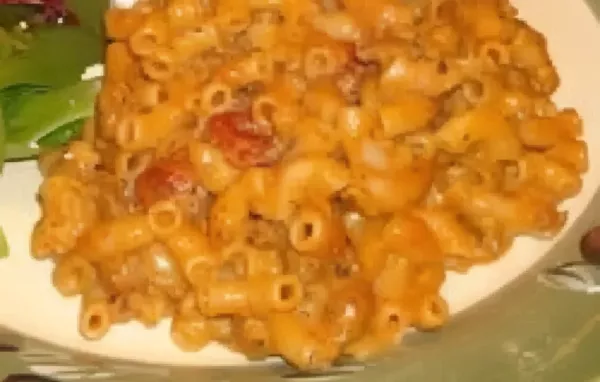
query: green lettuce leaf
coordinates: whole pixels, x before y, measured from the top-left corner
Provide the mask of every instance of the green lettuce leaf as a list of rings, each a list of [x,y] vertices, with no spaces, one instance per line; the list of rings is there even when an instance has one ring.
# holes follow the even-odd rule
[[[5,143],[4,148],[5,155],[4,162],[19,161],[34,159],[38,155],[41,150],[37,147],[28,145],[30,144],[19,143],[15,144],[11,143]]]
[[[5,119],[6,126],[11,126],[5,130],[9,133],[6,138],[8,144],[27,144],[31,142],[36,142],[41,138],[70,123],[91,117],[95,109],[95,99],[100,87],[100,80],[81,81],[74,85],[57,89],[53,89],[45,93],[32,95],[23,102],[19,108],[17,115],[10,119]]]
[[[8,42],[8,55],[0,55],[0,171],[5,160],[15,160],[30,159],[38,155],[40,148],[62,146],[79,135],[85,120],[93,115],[96,95],[99,89],[100,80],[81,81],[80,77],[86,67],[102,61],[104,47],[103,24],[104,14],[109,6],[109,0],[65,0],[65,6],[76,16],[79,26],[54,25],[36,26],[27,32],[28,39],[24,49],[10,50],[11,45],[10,34],[5,34],[8,41],[0,39],[0,48]],[[8,31],[21,21],[31,20],[39,9],[33,6],[0,5],[0,27]]]
[[[7,240],[4,233],[3,229],[0,226],[0,258],[4,258],[8,257],[9,253],[9,248]]]
[[[100,36],[104,36],[104,15],[110,4],[109,0],[65,0],[66,7],[77,15],[81,27],[87,28]]]
[[[0,27],[10,28],[17,24],[23,20],[27,20],[33,16],[36,12],[36,9],[34,7],[27,5],[0,5]]]
[[[75,138],[80,134],[85,119],[77,119],[66,123],[49,132],[49,133],[38,140],[36,145],[26,141],[20,142],[6,142],[6,136],[11,136],[13,140],[24,132],[17,132],[24,127],[13,122],[23,119],[19,117],[23,109],[27,110],[27,105],[33,96],[50,92],[48,88],[43,86],[29,85],[15,85],[0,91],[0,173],[5,159],[10,161],[19,160],[30,159],[36,156],[39,152],[40,148],[55,148],[63,145]],[[40,125],[40,129],[45,128]],[[64,112],[67,114],[68,110]]]
[[[5,159],[6,152],[5,151],[5,126],[3,114],[4,114],[3,109],[1,103],[0,106],[0,174],[1,174],[3,170],[3,166]]]
[[[9,121],[15,118],[19,112],[23,103],[33,95],[47,92],[49,88],[45,86],[22,84],[14,85],[0,90],[0,106],[3,111],[3,117],[5,121]],[[11,127],[7,124],[4,128],[8,129]],[[6,134],[11,134],[8,130]]]
[[[46,27],[37,29],[27,50],[20,54],[15,55],[0,62],[0,89],[19,84],[32,84],[53,87],[60,87],[70,85],[80,80],[81,75],[86,67],[101,61],[103,54],[103,39],[97,35],[79,27],[61,26],[59,27]]]
[[[38,146],[41,148],[57,148],[64,145],[69,142],[79,137],[81,133],[83,126],[85,122],[85,119],[80,119],[66,124],[51,132],[37,141]]]

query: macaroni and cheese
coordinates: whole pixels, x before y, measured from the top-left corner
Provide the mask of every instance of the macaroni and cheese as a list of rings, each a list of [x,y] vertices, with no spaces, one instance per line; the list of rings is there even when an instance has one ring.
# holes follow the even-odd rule
[[[106,15],[107,46],[104,78],[95,118],[89,121],[81,138],[39,158],[44,180],[39,192],[42,215],[31,238],[33,256],[54,261],[53,284],[63,296],[82,296],[79,331],[90,340],[100,339],[116,324],[136,320],[149,327],[171,318],[171,338],[183,351],[197,351],[214,340],[255,360],[276,354],[303,370],[326,367],[342,354],[365,360],[398,343],[407,329],[436,330],[448,320],[448,306],[439,293],[447,273],[489,263],[505,253],[517,235],[556,235],[567,216],[557,205],[578,193],[588,164],[581,121],[575,109],[559,109],[550,98],[560,82],[541,35],[519,19],[507,0],[442,0],[420,1],[372,0],[140,0],[130,9],[110,9]]]

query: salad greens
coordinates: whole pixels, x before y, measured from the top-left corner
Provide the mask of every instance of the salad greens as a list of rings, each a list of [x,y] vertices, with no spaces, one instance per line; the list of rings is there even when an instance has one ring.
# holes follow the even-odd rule
[[[103,61],[104,40],[101,28],[104,12],[108,7],[108,0],[66,0],[66,5],[79,25],[33,22],[31,27],[23,30],[22,25],[30,26],[40,10],[40,6],[0,5],[0,93],[0,171],[4,162],[34,158],[41,149],[61,146],[78,135],[85,120],[93,115],[96,95],[99,89],[99,80],[82,81],[81,76],[87,67]]]
[[[110,5],[108,0],[64,0],[66,6],[71,12],[77,16],[80,26],[87,28],[90,31],[100,36],[104,36],[104,15]]]
[[[8,244],[3,230],[0,226],[0,258],[3,258],[8,257],[9,251]]]
[[[87,67],[102,62],[105,41],[102,29],[104,13],[109,5],[108,0],[63,0],[64,6],[58,9],[58,17],[49,17],[47,4],[38,1],[18,0],[19,5],[0,4],[0,174],[5,161],[33,159],[42,149],[60,147],[79,135],[85,120],[94,115],[95,99],[100,87],[100,80],[81,80],[82,75]],[[8,244],[0,227],[0,258],[8,256]]]
[[[43,93],[31,94],[22,99],[18,105],[13,107],[17,112],[13,111],[9,117],[5,116],[7,143],[26,144],[37,141],[65,125],[92,116],[94,112],[95,98],[100,87],[100,82],[95,80],[77,82],[73,85],[60,88],[51,89]]]
[[[43,26],[32,32],[32,40],[27,48],[18,54],[13,55],[1,61],[0,82],[0,89],[17,84],[32,84],[59,87],[74,83],[80,79],[81,74],[87,66],[100,61],[102,57],[102,41],[100,37],[80,27],[70,26],[48,27]]]
[[[5,131],[3,119],[3,111],[1,107],[0,108],[0,163],[3,163],[5,159],[6,154],[5,149]]]

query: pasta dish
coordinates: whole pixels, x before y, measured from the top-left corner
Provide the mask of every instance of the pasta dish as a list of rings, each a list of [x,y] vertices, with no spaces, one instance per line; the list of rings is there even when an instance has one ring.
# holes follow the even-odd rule
[[[39,191],[42,215],[31,237],[33,257],[54,261],[53,284],[64,297],[81,296],[79,330],[86,339],[99,340],[116,324],[137,320],[150,328],[169,318],[173,342],[185,351],[196,351],[215,341],[254,360],[277,354],[299,369],[325,368],[343,354],[360,360],[380,354],[399,342],[408,328],[435,330],[447,322],[449,309],[439,292],[448,271],[463,272],[501,257],[519,235],[551,237],[561,230],[567,215],[558,205],[579,192],[588,163],[581,121],[575,109],[559,109],[551,99],[560,79],[549,57],[544,37],[522,21],[507,0],[443,0],[421,1],[372,0],[140,0],[132,9],[112,9],[105,15],[107,39],[104,76],[94,118],[87,121],[81,137],[62,148],[44,152],[38,160],[44,179]]]

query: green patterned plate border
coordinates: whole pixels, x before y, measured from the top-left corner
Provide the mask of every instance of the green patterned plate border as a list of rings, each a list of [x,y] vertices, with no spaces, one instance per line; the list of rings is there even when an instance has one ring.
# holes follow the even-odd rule
[[[0,328],[0,382],[47,382],[80,381],[119,382],[191,382],[195,381],[220,382],[319,381],[327,380],[405,382],[600,382],[600,362],[598,356],[600,347],[600,296],[550,288],[538,280],[541,273],[560,264],[579,260],[579,239],[591,226],[600,225],[600,192],[598,192],[586,212],[580,216],[571,229],[543,260],[518,279],[491,297],[453,318],[443,332],[408,337],[402,347],[374,365],[343,364],[325,375],[301,374],[287,367],[191,368],[174,368],[125,362],[77,353],[14,334]],[[600,16],[600,0],[586,0],[596,15]],[[539,1],[541,12],[544,1]]]

